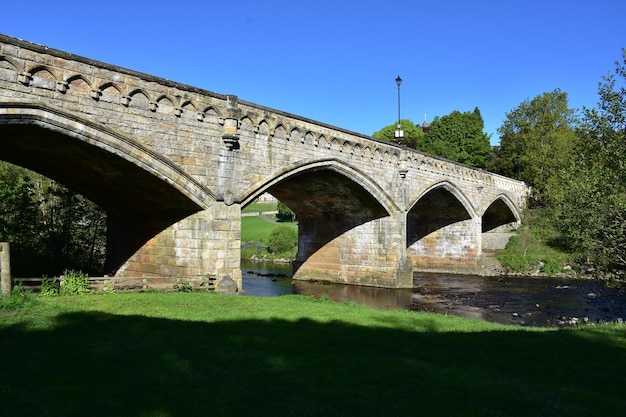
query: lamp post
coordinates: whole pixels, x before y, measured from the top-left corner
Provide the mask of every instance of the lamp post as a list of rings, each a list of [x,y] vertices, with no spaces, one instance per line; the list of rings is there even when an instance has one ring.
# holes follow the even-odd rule
[[[403,80],[402,80],[399,75],[395,80],[398,87],[398,121],[397,128],[395,132],[395,139],[399,139],[403,138],[403,132],[400,121],[400,86]]]

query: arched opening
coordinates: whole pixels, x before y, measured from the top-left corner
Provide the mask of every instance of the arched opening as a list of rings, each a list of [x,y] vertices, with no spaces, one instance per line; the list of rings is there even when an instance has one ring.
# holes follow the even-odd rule
[[[407,214],[407,246],[409,247],[423,238],[438,230],[451,224],[470,219],[472,218],[465,207],[453,193],[443,186],[429,191],[419,199]]]
[[[482,249],[488,251],[493,251],[505,248],[510,238],[513,234],[512,232],[519,224],[520,220],[516,213],[513,205],[507,197],[501,195],[490,204],[483,214],[482,219]]]
[[[407,247],[407,257],[416,268],[449,269],[461,268],[475,262],[480,252],[479,235],[476,229],[473,210],[462,194],[448,183],[434,186],[422,195],[407,213],[407,227],[406,231]]]
[[[316,169],[298,173],[284,180],[270,188],[268,192],[288,206],[296,215],[299,220],[299,239],[298,262],[302,262],[315,252],[337,237],[354,228],[369,221],[389,215],[383,206],[367,191],[359,184],[331,169]]]
[[[501,196],[491,203],[482,216],[482,232],[484,233],[489,232],[498,228],[502,228],[502,226],[510,231],[510,230],[516,226],[519,221],[513,210],[510,202],[505,199],[505,197]]]
[[[401,221],[391,221],[391,217],[401,215],[388,207],[394,207],[387,196],[379,194],[380,190],[365,176],[336,161],[320,161],[310,164],[287,169],[274,180],[254,192],[268,192],[291,209],[298,220],[298,250],[294,268],[294,279],[339,282],[367,285],[395,287],[406,283],[398,283],[399,248]]]
[[[28,277],[59,276],[68,270],[84,272],[91,276],[102,276],[106,251],[106,212],[84,197],[68,189],[61,184],[40,174],[4,161],[0,161],[0,241],[9,241],[11,246],[11,273],[13,277],[24,278]]]
[[[104,273],[112,274],[134,253],[152,237],[175,222],[203,209],[201,202],[209,194],[196,183],[191,182],[185,187],[185,176],[176,171],[176,166],[161,156],[145,151],[130,139],[105,130],[100,126],[55,111],[51,111],[40,105],[15,105],[17,111],[0,113],[0,159],[39,173],[60,183],[85,197],[107,212],[107,243]]]

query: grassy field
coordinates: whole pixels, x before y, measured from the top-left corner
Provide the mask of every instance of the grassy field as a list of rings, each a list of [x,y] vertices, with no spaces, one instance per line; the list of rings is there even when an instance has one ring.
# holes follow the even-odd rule
[[[120,293],[110,294],[37,298],[32,305],[16,309],[0,309],[0,350],[2,357],[0,384],[0,416],[145,416],[428,416],[622,416],[626,408],[626,326],[608,325],[559,330],[512,327],[440,315],[402,311],[384,311],[298,296],[268,298],[222,296],[211,293]]]
[[[272,211],[276,211],[277,209],[277,205],[275,204],[261,203],[252,203],[242,209],[242,213],[254,213]]]
[[[242,217],[241,222],[241,238],[242,242],[267,242],[267,238],[269,235],[278,225],[267,221],[259,216],[251,216],[249,217]]]

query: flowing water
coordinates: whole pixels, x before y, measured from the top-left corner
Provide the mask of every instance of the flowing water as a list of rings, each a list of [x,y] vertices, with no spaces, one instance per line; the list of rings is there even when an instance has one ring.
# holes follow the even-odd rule
[[[243,285],[245,293],[252,296],[278,296],[286,294],[300,294],[318,297],[326,296],[337,303],[350,301],[382,309],[402,309],[443,313],[507,324],[542,326],[571,325],[582,321],[597,322],[613,321],[626,318],[626,292],[617,288],[610,288],[596,281],[567,279],[528,277],[483,277],[479,276],[424,273],[414,274],[414,289],[389,289],[291,280],[292,270],[290,265],[242,261]]]

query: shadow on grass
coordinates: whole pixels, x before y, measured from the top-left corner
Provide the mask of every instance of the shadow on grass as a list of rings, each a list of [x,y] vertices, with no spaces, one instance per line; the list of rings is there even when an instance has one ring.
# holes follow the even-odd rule
[[[68,313],[60,315],[53,330],[31,330],[20,324],[0,329],[0,415],[7,416],[381,416],[423,415],[434,416],[510,416],[596,416],[621,415],[626,407],[623,391],[626,378],[625,330],[612,330],[607,337],[603,330],[530,332],[525,330],[472,333],[431,331],[410,331],[354,326],[339,322],[321,324],[313,321],[252,320],[209,323],[93,313]]]

